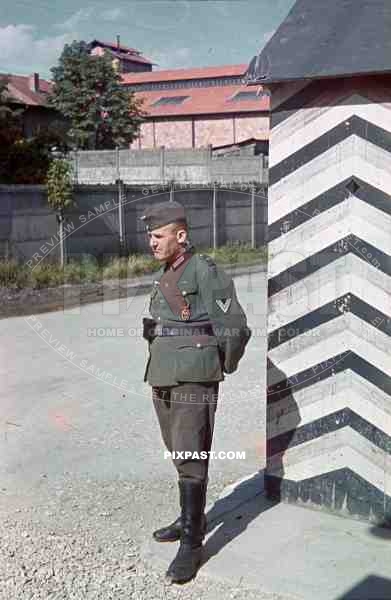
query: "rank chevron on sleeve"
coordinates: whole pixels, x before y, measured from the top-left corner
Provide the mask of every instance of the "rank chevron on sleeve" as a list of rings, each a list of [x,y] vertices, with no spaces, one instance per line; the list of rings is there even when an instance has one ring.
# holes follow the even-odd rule
[[[232,300],[231,298],[228,298],[224,299],[218,299],[217,298],[216,303],[219,307],[224,313],[227,313],[230,307]]]

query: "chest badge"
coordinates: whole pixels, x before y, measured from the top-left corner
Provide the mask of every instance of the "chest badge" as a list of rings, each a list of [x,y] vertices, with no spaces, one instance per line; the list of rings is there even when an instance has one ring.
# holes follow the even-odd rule
[[[190,306],[191,305],[187,304],[182,308],[181,313],[181,319],[185,321],[189,320],[191,315]]]

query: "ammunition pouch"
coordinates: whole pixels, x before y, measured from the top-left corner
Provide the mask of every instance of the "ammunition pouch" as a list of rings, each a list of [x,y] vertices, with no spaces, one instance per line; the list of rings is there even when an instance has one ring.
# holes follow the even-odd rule
[[[149,342],[152,343],[156,336],[155,329],[157,324],[155,320],[150,318],[143,318],[143,338]]]

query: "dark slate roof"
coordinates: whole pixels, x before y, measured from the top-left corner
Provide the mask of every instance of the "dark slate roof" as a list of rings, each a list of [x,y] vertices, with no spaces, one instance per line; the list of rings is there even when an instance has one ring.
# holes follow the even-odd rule
[[[391,0],[297,0],[287,17],[283,22],[258,56],[254,57],[249,66],[247,73],[247,79],[253,82],[271,83],[281,81],[391,72]]]

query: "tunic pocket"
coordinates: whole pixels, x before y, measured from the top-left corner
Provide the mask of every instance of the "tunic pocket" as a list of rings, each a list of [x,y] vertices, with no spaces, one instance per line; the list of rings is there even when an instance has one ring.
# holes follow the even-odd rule
[[[192,336],[191,340],[187,340],[177,347],[177,352],[175,353],[174,370],[174,376],[177,381],[182,383],[187,382],[198,382],[223,381],[223,376],[217,340],[207,336]]]

